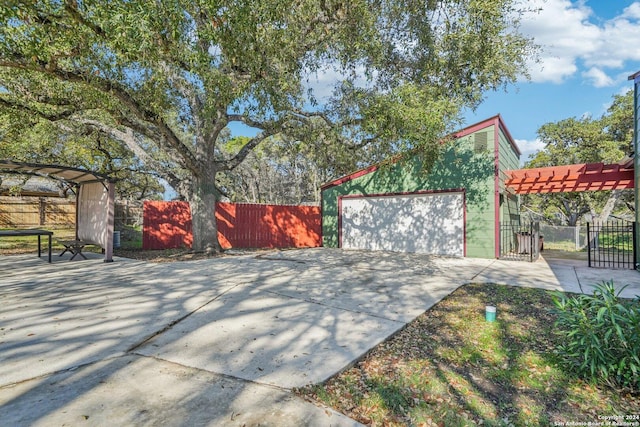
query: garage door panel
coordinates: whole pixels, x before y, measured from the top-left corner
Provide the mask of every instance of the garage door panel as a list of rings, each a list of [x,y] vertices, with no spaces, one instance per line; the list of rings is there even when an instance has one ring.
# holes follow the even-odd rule
[[[402,252],[413,252],[459,256],[463,256],[464,234],[464,206],[462,193],[438,193],[432,194],[347,198],[342,199],[341,213],[342,217],[342,247],[348,249],[386,250]]]

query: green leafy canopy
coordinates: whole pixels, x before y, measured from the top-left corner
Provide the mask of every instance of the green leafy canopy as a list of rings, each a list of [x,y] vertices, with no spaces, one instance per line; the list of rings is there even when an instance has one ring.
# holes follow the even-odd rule
[[[504,87],[526,72],[525,65],[535,52],[532,42],[517,32],[521,13],[513,0],[370,1],[310,0],[221,1],[199,0],[124,1],[72,0],[29,1],[7,0],[0,9],[0,113],[11,116],[14,126],[0,135],[5,145],[18,127],[20,114],[55,124],[70,133],[96,132],[118,142],[149,170],[163,177],[191,203],[194,216],[207,214],[218,195],[217,178],[237,167],[261,142],[274,138],[287,138],[309,146],[330,145],[358,162],[366,162],[406,149],[432,146],[451,129],[462,106],[475,107],[486,91]],[[309,94],[307,82],[320,73],[336,74],[333,95],[320,103]],[[223,147],[230,142],[230,127],[236,122],[255,129],[255,135],[232,150]],[[195,224],[195,247],[215,239],[215,223]]]

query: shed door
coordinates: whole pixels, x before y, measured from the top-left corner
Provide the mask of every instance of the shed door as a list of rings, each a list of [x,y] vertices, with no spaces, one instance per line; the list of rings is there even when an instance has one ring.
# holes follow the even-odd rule
[[[442,193],[397,195],[368,197],[346,197],[341,199],[341,247],[347,249],[384,250],[400,252],[412,252],[456,256],[464,256],[464,195],[460,192]]]

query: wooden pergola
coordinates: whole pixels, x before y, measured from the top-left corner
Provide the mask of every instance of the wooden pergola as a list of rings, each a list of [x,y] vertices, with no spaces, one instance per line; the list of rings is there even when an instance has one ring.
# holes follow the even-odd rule
[[[506,171],[505,186],[518,194],[534,194],[568,192],[595,191],[625,189],[634,189],[634,172],[633,159],[619,163],[607,165],[600,163],[579,164],[515,170]]]

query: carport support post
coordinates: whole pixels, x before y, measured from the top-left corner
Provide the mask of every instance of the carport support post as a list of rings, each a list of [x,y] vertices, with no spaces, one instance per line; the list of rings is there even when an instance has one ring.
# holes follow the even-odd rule
[[[115,183],[108,181],[105,182],[107,193],[108,200],[107,203],[107,229],[105,247],[105,255],[104,262],[113,262],[113,237],[114,233],[115,213]]]
[[[634,249],[635,267],[637,270],[640,265],[640,249],[640,235],[638,235],[638,223],[640,223],[640,156],[638,132],[640,126],[638,125],[640,118],[639,110],[640,106],[639,98],[640,96],[639,90],[640,82],[640,70],[634,74],[629,76],[629,80],[633,80],[634,84],[634,122],[633,137],[634,159],[634,193],[635,213],[634,242]]]

